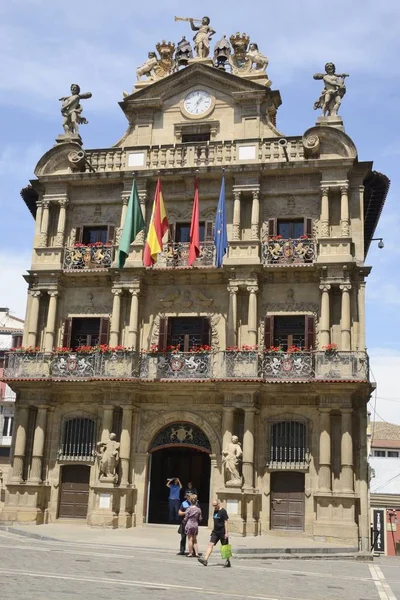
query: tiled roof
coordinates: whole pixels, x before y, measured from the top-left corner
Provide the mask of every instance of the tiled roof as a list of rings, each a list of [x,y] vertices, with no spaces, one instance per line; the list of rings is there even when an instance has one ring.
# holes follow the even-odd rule
[[[400,425],[393,424],[384,422],[371,422],[371,429],[372,441],[371,439],[372,446],[377,446],[378,439],[380,442],[385,440],[390,441],[400,441]]]

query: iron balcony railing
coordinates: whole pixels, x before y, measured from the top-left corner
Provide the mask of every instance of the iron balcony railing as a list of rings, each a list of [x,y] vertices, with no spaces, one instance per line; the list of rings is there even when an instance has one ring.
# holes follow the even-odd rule
[[[178,267],[188,265],[189,251],[190,242],[179,242],[175,243],[168,243],[164,245],[163,249],[158,258],[155,268]],[[214,266],[215,262],[215,247],[213,242],[200,242],[200,252],[194,264],[196,266]]]
[[[247,351],[171,352],[140,353],[127,350],[118,351],[81,353],[72,351],[61,353],[23,352],[11,352],[7,354],[3,376],[4,380],[27,379],[79,380],[96,379],[139,379],[151,381],[158,380],[185,380],[192,379],[215,380],[231,379],[235,380],[288,381],[330,380],[369,381],[369,361],[366,352],[318,351],[298,351],[294,352],[276,351],[261,352],[256,350]]]
[[[95,245],[77,245],[71,248],[65,248],[63,266],[64,270],[82,270],[89,269],[110,268],[113,258],[113,253],[114,247],[110,244],[97,244]]]
[[[305,236],[297,239],[285,239],[278,237],[273,237],[262,243],[262,259],[264,265],[285,264],[312,264],[316,259],[316,242],[314,238]]]

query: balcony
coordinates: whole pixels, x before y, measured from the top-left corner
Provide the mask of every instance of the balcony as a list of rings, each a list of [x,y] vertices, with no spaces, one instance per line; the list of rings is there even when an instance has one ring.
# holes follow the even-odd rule
[[[91,380],[121,380],[138,379],[145,381],[168,380],[174,381],[185,380],[254,380],[267,382],[274,381],[369,381],[369,362],[366,352],[348,352],[302,351],[292,352],[276,351],[260,352],[256,350],[246,351],[140,353],[127,350],[104,352],[69,352],[61,353],[25,352],[11,352],[7,354],[3,378],[7,381],[18,380],[72,380],[76,381]]]
[[[306,236],[296,239],[283,239],[276,236],[262,243],[262,258],[264,266],[272,265],[314,264],[316,258],[316,244],[315,239]]]
[[[63,270],[74,270],[106,269],[110,267],[113,259],[113,253],[114,249],[111,244],[102,244],[97,243],[88,245],[78,244],[74,245],[74,247],[64,249],[64,253]]]
[[[187,242],[178,242],[176,243],[169,243],[164,245],[163,250],[159,255],[157,263],[155,263],[155,268],[163,268],[188,267],[189,249],[190,244]],[[200,252],[198,257],[194,263],[194,266],[214,266],[215,262],[215,247],[213,242],[200,242]]]

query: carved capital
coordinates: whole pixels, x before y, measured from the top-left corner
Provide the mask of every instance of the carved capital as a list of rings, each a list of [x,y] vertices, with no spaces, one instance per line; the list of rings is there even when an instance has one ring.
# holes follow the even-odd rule
[[[341,185],[340,188],[341,195],[348,195],[349,188],[348,184],[344,184],[346,185]]]
[[[322,292],[329,292],[330,288],[331,290],[331,285],[329,284],[321,284],[320,283],[319,288],[321,291]]]
[[[145,190],[141,190],[143,191],[138,191],[139,200],[140,204],[145,205],[147,201],[147,191]]]
[[[59,203],[60,207],[65,209],[68,205],[69,203],[69,199],[67,198],[63,198],[59,200]]]
[[[45,209],[49,209],[50,204],[50,200],[43,199],[41,203],[42,204],[42,208]]]
[[[129,293],[133,296],[137,296],[135,297],[139,296],[140,292],[140,289],[138,288],[129,288]]]
[[[124,193],[122,195],[122,204],[125,206],[127,206],[129,201],[130,194]]]
[[[112,288],[111,293],[115,296],[121,296],[123,291],[122,289],[118,288]]]
[[[249,285],[251,286],[247,286],[247,290],[250,294],[252,293],[256,293],[260,290],[259,289],[257,285]]]
[[[29,292],[32,297],[35,298],[39,298],[42,294],[42,292],[37,290],[32,290]]]
[[[51,290],[47,291],[47,294],[51,297],[55,297],[59,296],[59,291],[55,290]]]
[[[234,285],[229,284],[227,287],[227,289],[230,295],[236,295],[238,291],[239,287]]]
[[[342,292],[348,292],[350,291],[352,287],[351,284],[347,284],[347,283],[345,284],[341,284],[339,287]]]
[[[329,187],[325,186],[323,186],[319,189],[321,189],[321,195],[326,196],[330,195],[329,194]]]
[[[239,190],[234,190],[233,193],[235,202],[236,201],[240,201],[241,193],[241,191]]]
[[[259,190],[253,190],[252,193],[253,199],[257,201],[259,200]]]

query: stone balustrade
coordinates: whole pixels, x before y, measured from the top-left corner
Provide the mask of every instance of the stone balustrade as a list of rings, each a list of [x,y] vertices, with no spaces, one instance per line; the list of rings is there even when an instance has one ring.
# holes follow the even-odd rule
[[[141,353],[125,350],[107,352],[71,352],[57,353],[31,352],[11,352],[7,354],[3,380],[42,380],[135,379],[150,381],[166,379],[173,380],[203,379],[208,380],[242,379],[246,380],[271,381],[281,380],[286,381],[337,381],[344,380],[369,381],[369,364],[368,355],[364,352],[352,352],[300,351],[294,352],[276,351],[260,352],[256,350],[252,351],[169,352]]]

